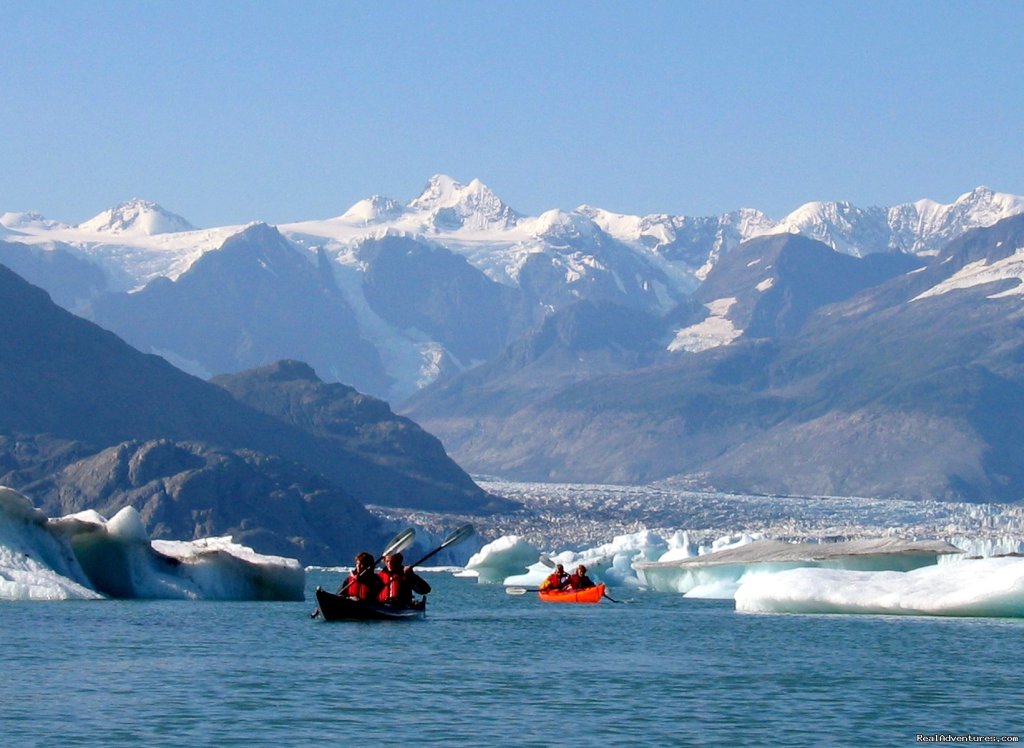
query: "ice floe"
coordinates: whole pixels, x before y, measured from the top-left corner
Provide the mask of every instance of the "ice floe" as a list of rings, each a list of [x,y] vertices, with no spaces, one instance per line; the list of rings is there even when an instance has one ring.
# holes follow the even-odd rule
[[[117,598],[248,600],[303,600],[306,573],[297,560],[257,554],[252,549],[233,543],[229,537],[203,539],[192,541],[151,541],[136,509],[127,506],[108,520],[92,510],[51,520],[35,507],[27,497],[9,488],[0,487],[0,599],[43,600]]]

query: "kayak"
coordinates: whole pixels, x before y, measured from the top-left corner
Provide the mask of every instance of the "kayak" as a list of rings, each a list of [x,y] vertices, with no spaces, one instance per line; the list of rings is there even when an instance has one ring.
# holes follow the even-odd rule
[[[412,607],[401,607],[362,601],[330,593],[318,586],[316,590],[317,603],[321,614],[326,621],[357,620],[413,620],[425,618],[426,600],[415,602]]]
[[[594,587],[577,590],[539,591],[539,596],[542,601],[549,602],[590,603],[599,603],[605,592],[605,584],[599,584]]]

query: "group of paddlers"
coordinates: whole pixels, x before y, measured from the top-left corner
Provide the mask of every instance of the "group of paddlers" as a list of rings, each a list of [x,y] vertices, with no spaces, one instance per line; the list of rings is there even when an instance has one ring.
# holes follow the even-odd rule
[[[587,568],[581,564],[577,566],[574,573],[570,574],[565,571],[563,564],[557,564],[554,571],[540,584],[540,591],[579,590],[594,587],[595,583],[587,576]]]
[[[414,572],[411,566],[403,566],[404,557],[400,552],[385,556],[385,568],[378,573],[373,555],[363,550],[356,556],[354,569],[339,590],[337,594],[361,601],[407,607],[413,605],[413,594],[426,595],[431,591],[431,586],[421,577]]]

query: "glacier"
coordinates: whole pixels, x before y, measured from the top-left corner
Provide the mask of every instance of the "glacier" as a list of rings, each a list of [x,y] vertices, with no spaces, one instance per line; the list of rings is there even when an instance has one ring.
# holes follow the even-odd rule
[[[52,600],[122,598],[211,600],[262,600],[303,601],[306,573],[296,560],[258,554],[250,548],[233,543],[230,537],[210,538],[188,541],[150,540],[140,516],[133,507],[125,507],[108,520],[92,510],[57,518],[47,518],[25,495],[6,487],[0,487],[0,600]]]
[[[838,497],[747,496],[689,491],[666,483],[644,486],[519,483],[480,478],[481,485],[523,503],[517,514],[476,518],[478,533],[497,538],[480,549],[472,563],[480,583],[503,584],[513,594],[538,586],[556,562],[570,568],[583,562],[592,578],[615,588],[654,590],[686,597],[733,600],[739,612],[911,613],[918,615],[967,615],[1020,616],[1024,594],[1018,581],[1024,574],[1024,506]]]

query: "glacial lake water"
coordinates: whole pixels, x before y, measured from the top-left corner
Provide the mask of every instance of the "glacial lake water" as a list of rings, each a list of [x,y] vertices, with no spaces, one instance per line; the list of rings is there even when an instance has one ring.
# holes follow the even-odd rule
[[[0,745],[7,746],[771,746],[893,746],[918,744],[916,735],[1024,735],[1021,671],[1024,660],[1024,620],[839,616],[739,615],[730,601],[692,600],[676,595],[612,589],[616,604],[564,605],[542,603],[532,594],[511,597],[500,588],[436,572],[427,577],[434,587],[427,619],[419,622],[328,623],[308,617],[316,604],[158,601],[0,602]],[[342,574],[312,570],[307,576],[307,601],[316,583],[335,589]]]

